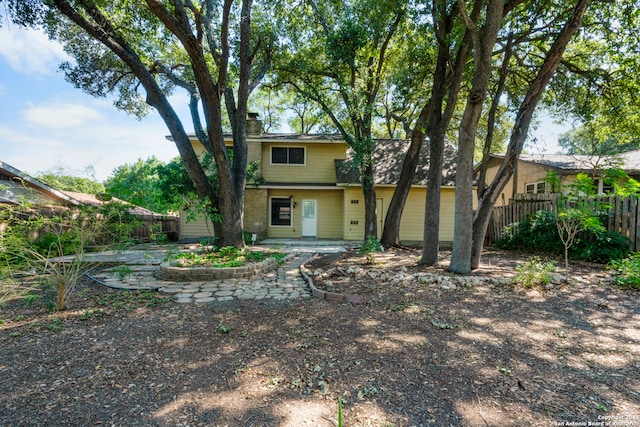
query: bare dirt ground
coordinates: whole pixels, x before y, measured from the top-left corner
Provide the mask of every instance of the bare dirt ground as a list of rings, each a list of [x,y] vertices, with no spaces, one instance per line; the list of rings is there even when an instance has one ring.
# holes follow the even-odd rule
[[[512,253],[488,252],[483,258],[483,267],[471,277],[452,277],[441,268],[419,269],[416,251],[396,249],[376,256],[376,264],[369,265],[355,253],[319,256],[308,265],[315,284],[320,289],[361,295],[365,302],[357,305],[311,300],[283,303],[247,301],[200,305],[174,303],[155,293],[117,291],[86,282],[77,288],[65,313],[49,312],[36,302],[26,308],[23,301],[10,301],[0,308],[0,426],[81,426],[336,426],[338,421],[338,397],[344,399],[344,426],[475,426],[640,425],[640,294],[612,287],[608,272],[602,268],[575,267],[570,284],[554,285],[544,290],[525,290],[505,284],[516,263],[531,258]]]

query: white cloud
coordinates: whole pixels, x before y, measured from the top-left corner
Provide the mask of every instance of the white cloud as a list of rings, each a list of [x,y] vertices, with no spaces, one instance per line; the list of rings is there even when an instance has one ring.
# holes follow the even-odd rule
[[[22,29],[15,26],[4,26],[0,28],[0,57],[3,57],[14,71],[30,75],[51,75],[55,72],[59,63],[69,59],[68,55],[64,51],[60,44],[49,40],[43,32],[29,29]]]
[[[26,121],[32,124],[52,129],[66,129],[81,126],[86,126],[93,122],[101,121],[104,117],[96,110],[85,105],[68,103],[50,103],[37,106],[33,106],[21,112]]]
[[[36,153],[30,150],[39,150],[60,149],[64,144],[60,141],[55,139],[39,136],[33,136],[5,127],[0,127],[0,140],[5,147],[3,148],[2,153],[16,151],[19,149],[23,149],[23,151],[28,151],[27,154],[33,157]],[[42,151],[36,154],[41,155]]]

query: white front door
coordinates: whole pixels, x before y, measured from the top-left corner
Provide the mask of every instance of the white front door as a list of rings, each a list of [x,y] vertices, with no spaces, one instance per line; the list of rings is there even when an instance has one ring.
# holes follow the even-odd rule
[[[317,237],[317,207],[316,200],[302,200],[302,237]]]

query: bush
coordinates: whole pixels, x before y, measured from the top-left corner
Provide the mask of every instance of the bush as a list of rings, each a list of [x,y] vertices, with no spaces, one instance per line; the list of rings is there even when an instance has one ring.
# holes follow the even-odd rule
[[[538,257],[534,257],[527,263],[521,264],[516,267],[517,275],[514,279],[514,282],[519,284],[526,289],[534,287],[543,287],[547,285],[551,282],[551,274],[555,271],[556,261],[550,261],[544,262]]]
[[[556,215],[552,212],[540,211],[530,215],[525,220],[505,227],[504,234],[502,238],[496,242],[496,246],[503,249],[516,250],[526,250],[534,252],[541,252],[562,253],[563,249],[563,245],[558,235],[556,223]]]
[[[372,252],[383,252],[383,248],[379,240],[378,240],[373,236],[368,236],[362,243],[359,247],[359,254],[364,255],[368,254]]]
[[[73,290],[80,278],[91,266],[83,262],[83,255],[89,245],[127,241],[131,232],[137,225],[121,203],[119,206],[103,206],[99,208],[88,207],[44,209],[34,209],[28,206],[12,206],[0,211],[0,221],[3,225],[3,230],[0,234],[0,275],[15,288],[21,287],[19,278],[21,274],[37,274],[49,283],[55,294],[55,309],[64,311],[69,293]],[[51,258],[73,254],[70,260],[56,260]]]
[[[558,234],[556,223],[556,216],[554,212],[540,211],[528,216],[524,221],[505,227],[505,232],[502,238],[496,242],[496,246],[503,249],[526,251],[537,253],[554,254],[563,254],[564,246]],[[571,259],[604,263],[623,258],[629,252],[627,239],[618,233],[606,231],[593,233],[588,231],[582,231],[578,235],[569,253]]]
[[[375,259],[374,252],[383,252],[384,250],[379,240],[378,240],[373,236],[368,236],[359,247],[359,255],[365,255],[368,264],[375,264]]]
[[[615,280],[618,285],[623,288],[640,290],[640,253],[637,252],[630,255],[626,258],[622,260],[615,260],[610,263],[608,267],[617,273]]]
[[[628,239],[616,232],[605,231],[593,234],[589,233],[585,233],[578,238],[576,242],[576,246],[573,252],[575,259],[584,260],[606,264],[607,263],[614,260],[620,260],[629,254],[629,244]]]
[[[40,254],[47,256],[73,255],[79,251],[81,242],[77,235],[75,235],[70,232],[63,232],[57,233],[47,232],[40,236],[40,238],[35,242],[35,246]],[[57,253],[59,249],[61,253]]]

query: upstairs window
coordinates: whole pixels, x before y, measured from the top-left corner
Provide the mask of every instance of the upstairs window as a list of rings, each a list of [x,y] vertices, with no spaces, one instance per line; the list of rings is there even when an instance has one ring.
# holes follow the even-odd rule
[[[598,179],[594,180],[594,185],[597,189],[597,195],[600,196],[615,194],[615,187],[604,180],[605,179]]]
[[[546,191],[546,182],[542,181],[540,182],[526,184],[526,193],[532,194],[535,193],[545,193]]]
[[[305,165],[305,149],[302,147],[271,147],[271,164],[276,164]]]

